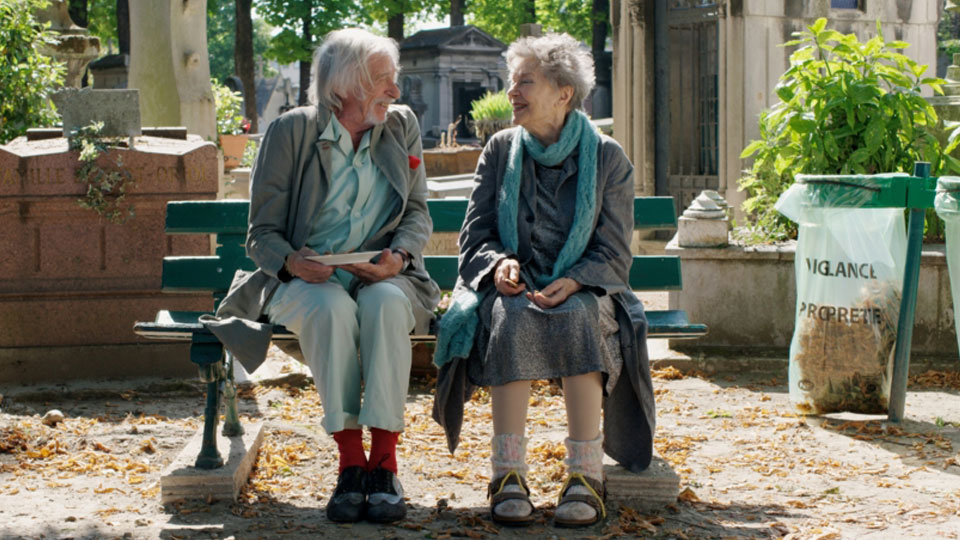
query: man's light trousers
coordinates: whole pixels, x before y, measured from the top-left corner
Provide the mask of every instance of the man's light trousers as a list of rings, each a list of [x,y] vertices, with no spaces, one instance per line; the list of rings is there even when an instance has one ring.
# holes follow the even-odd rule
[[[404,422],[403,413],[408,388],[411,363],[411,347],[409,335],[416,324],[409,300],[399,288],[389,283],[381,282],[361,287],[354,300],[335,276],[325,283],[313,284],[297,279],[280,284],[266,310],[271,322],[283,325],[298,336],[301,348],[313,375],[324,411],[322,426],[329,433],[366,426],[393,432],[403,431]]]

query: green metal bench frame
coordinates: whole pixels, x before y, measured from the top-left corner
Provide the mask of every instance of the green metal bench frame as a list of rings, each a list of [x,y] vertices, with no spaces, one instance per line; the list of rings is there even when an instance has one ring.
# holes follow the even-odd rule
[[[245,200],[206,200],[202,201],[175,201],[167,203],[166,234],[216,234],[216,253],[211,256],[170,256],[163,260],[162,287],[164,292],[179,293],[212,292],[216,307],[227,291],[237,269],[254,270],[256,265],[244,255],[249,203]],[[224,464],[216,447],[216,430],[219,419],[221,388],[226,407],[223,435],[230,436],[242,434],[236,406],[236,391],[233,380],[233,357],[197,319],[203,312],[183,312],[162,310],[153,321],[135,323],[134,330],[138,335],[153,339],[190,341],[190,359],[199,366],[201,380],[208,385],[207,390],[203,445],[195,466],[208,469]],[[682,286],[679,256],[634,256],[630,276],[631,287],[638,291],[659,291],[680,290]],[[649,337],[678,339],[699,337],[707,333],[706,325],[689,323],[685,312],[679,310],[647,311]],[[678,226],[673,197],[637,197],[634,201],[635,229],[669,229]],[[463,199],[428,200],[435,232],[459,232],[466,212],[467,201]],[[457,256],[425,256],[425,266],[442,290],[453,290],[457,276]],[[296,336],[282,326],[275,326],[274,341],[296,340]],[[433,341],[434,335],[411,336],[414,342]]]

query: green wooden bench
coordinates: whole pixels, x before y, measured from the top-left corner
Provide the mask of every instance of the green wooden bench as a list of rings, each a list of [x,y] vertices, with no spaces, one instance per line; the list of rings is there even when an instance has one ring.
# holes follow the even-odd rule
[[[216,306],[226,293],[237,269],[254,270],[256,265],[244,255],[249,202],[245,200],[215,200],[211,201],[176,201],[167,203],[166,234],[216,234],[216,254],[211,256],[173,256],[163,259],[162,290],[171,293],[211,292]],[[201,468],[214,468],[223,464],[216,447],[216,427],[218,422],[221,393],[226,402],[224,434],[230,436],[242,433],[236,409],[236,392],[233,382],[233,358],[198,320],[202,312],[162,311],[158,313],[154,321],[135,323],[134,331],[145,338],[190,341],[190,359],[199,366],[201,380],[208,384],[203,447],[195,465]],[[682,285],[679,256],[634,256],[630,276],[631,287],[637,291],[660,291],[679,290]],[[697,338],[707,332],[706,325],[690,323],[685,312],[679,310],[647,311],[649,338]],[[639,197],[634,200],[635,229],[668,229],[678,226],[673,197]],[[458,232],[465,216],[467,201],[459,198],[427,201],[436,232]],[[426,269],[443,290],[453,290],[457,276],[457,256],[425,256]],[[296,335],[278,325],[274,330],[274,341],[296,340]],[[414,342],[433,341],[435,335],[411,336]]]

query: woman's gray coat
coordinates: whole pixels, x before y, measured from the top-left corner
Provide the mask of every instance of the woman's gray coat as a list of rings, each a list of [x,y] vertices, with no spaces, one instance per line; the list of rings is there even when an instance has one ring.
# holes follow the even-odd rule
[[[597,204],[592,238],[582,258],[564,275],[581,283],[584,289],[611,296],[615,302],[623,363],[623,368],[614,388],[604,399],[604,451],[626,467],[638,472],[647,468],[651,460],[653,435],[655,424],[655,408],[646,342],[647,323],[642,304],[629,287],[629,272],[632,262],[630,249],[633,227],[633,167],[616,141],[602,135],[597,154],[598,168],[596,180]],[[529,179],[534,178],[534,161],[527,153],[524,159],[518,209],[518,253],[511,253],[501,244],[497,228],[497,200],[512,139],[519,134],[519,127],[500,132],[490,139],[479,160],[475,184],[459,239],[460,249],[458,288],[470,288],[483,295],[493,291],[492,273],[498,261],[508,256],[516,257],[523,265],[532,258],[530,242],[531,229],[536,223],[535,185]],[[463,405],[475,389],[466,374],[468,359],[455,358],[440,369],[433,413],[435,420],[444,427],[451,452],[457,447],[463,419]],[[572,215],[576,204],[575,189],[561,189],[558,193],[560,205],[567,206]],[[563,347],[562,337],[558,336],[557,347]]]
[[[247,254],[259,268],[253,272],[238,272],[227,295],[219,306],[216,319],[206,318],[205,324],[250,372],[264,361],[273,326],[262,320],[264,310],[280,281],[277,276],[287,256],[305,245],[315,217],[324,202],[329,188],[327,172],[330,168],[331,144],[318,138],[330,121],[332,112],[324,107],[308,106],[291,110],[271,123],[263,139],[252,174],[249,226],[246,243]],[[433,316],[432,310],[439,300],[439,288],[425,270],[422,253],[432,231],[432,223],[426,203],[427,192],[424,168],[419,162],[422,154],[419,126],[415,116],[407,106],[390,106],[385,123],[371,127],[370,148],[372,160],[388,180],[401,201],[383,227],[361,246],[360,251],[404,248],[413,258],[408,268],[388,281],[399,287],[410,300],[416,321],[415,333],[426,333]]]

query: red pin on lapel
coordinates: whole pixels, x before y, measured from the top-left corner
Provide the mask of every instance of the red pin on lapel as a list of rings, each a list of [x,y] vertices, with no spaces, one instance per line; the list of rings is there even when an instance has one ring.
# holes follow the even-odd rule
[[[409,168],[411,169],[415,169],[420,166],[421,160],[421,159],[413,155],[409,155],[408,158],[409,164]]]

